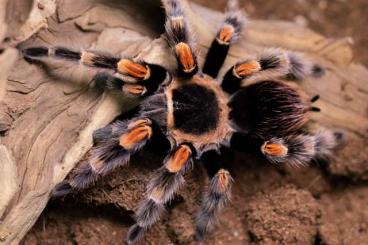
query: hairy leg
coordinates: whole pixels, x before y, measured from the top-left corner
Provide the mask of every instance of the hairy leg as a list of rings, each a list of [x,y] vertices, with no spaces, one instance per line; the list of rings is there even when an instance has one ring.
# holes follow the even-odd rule
[[[127,243],[132,244],[139,240],[147,229],[152,225],[159,220],[162,214],[165,210],[165,204],[171,200],[176,192],[185,182],[183,176],[190,167],[191,166],[194,153],[194,150],[191,145],[185,144],[181,144],[171,151],[167,158],[165,159],[164,164],[154,175],[147,187],[146,197],[142,200],[136,213],[136,223],[129,229],[127,237]]]
[[[207,232],[211,230],[216,222],[216,217],[220,212],[228,201],[229,201],[231,193],[231,186],[233,181],[228,170],[224,166],[223,160],[219,153],[215,151],[209,151],[202,154],[201,160],[206,167],[209,175],[211,179],[209,185],[206,190],[203,196],[200,208],[197,214],[196,219],[196,240],[203,240]]]
[[[270,79],[273,80],[279,78],[286,77],[302,79],[311,73],[310,65],[308,61],[298,54],[289,51],[285,51],[278,49],[269,49],[255,57],[251,57],[232,66],[227,72],[224,77],[221,85],[224,91],[232,94],[239,90],[242,87],[246,86],[246,82],[251,81],[266,80]]]
[[[193,45],[194,39],[190,29],[189,23],[188,23],[184,14],[179,0],[165,0],[163,1],[167,16],[165,25],[166,31],[166,35],[168,42],[172,49],[177,59],[178,63],[177,75],[180,77],[191,77],[198,72],[198,66],[196,54]]]
[[[341,132],[337,132],[326,130],[317,132],[316,134],[302,134],[292,135],[281,138],[272,138],[266,141],[261,145],[260,149],[264,156],[272,163],[286,163],[295,167],[308,165],[313,159],[329,157],[334,149],[340,145],[343,139],[343,135]]]
[[[268,140],[264,140],[257,138],[253,138],[241,133],[233,133],[230,144],[232,149],[243,152],[243,151],[255,153],[259,155],[263,155],[269,161],[273,163],[286,163],[294,167],[303,166],[307,166],[313,159],[324,158],[331,156],[333,150],[341,145],[344,140],[343,132],[327,130],[321,130],[313,134],[297,133],[282,137],[272,137]]]
[[[36,60],[36,61],[49,59],[64,60],[70,62],[75,62],[88,67],[103,69],[114,74],[110,75],[108,72],[106,85],[107,87],[123,91],[123,93],[130,95],[142,96],[150,94],[156,91],[159,85],[165,80],[167,73],[165,69],[160,66],[146,63],[142,61],[136,61],[130,58],[122,58],[105,54],[88,51],[87,50],[77,51],[62,47],[41,47],[30,47],[23,50],[23,54],[25,58],[32,61]]]
[[[111,172],[118,167],[125,165],[129,162],[130,156],[137,152],[145,146],[148,141],[154,141],[161,140],[164,136],[156,124],[151,120],[147,118],[136,118],[129,121],[118,121],[110,126],[109,130],[101,131],[99,132],[100,142],[92,149],[87,163],[77,170],[70,180],[63,181],[57,185],[53,191],[53,196],[62,196],[78,190],[83,189],[88,187],[101,177]]]
[[[225,60],[229,50],[231,44],[235,43],[239,36],[243,28],[245,20],[244,14],[239,10],[238,1],[236,0],[229,0],[228,3],[227,10],[225,14],[225,18],[222,23],[218,31],[216,36],[211,45],[207,54],[203,69],[203,72],[209,75],[214,78],[216,78]]]

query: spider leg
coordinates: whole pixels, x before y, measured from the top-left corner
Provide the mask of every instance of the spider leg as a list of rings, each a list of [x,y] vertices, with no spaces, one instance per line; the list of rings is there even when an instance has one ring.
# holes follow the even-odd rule
[[[130,156],[142,149],[149,141],[157,141],[162,139],[163,135],[157,125],[151,120],[147,118],[136,118],[130,121],[119,121],[111,125],[110,129],[100,133],[101,138],[106,140],[99,141],[99,144],[92,149],[87,164],[78,169],[74,175],[70,180],[59,183],[54,189],[52,194],[54,197],[63,196],[71,192],[86,188],[88,187],[101,177],[106,175],[118,167],[125,165],[129,162]]]
[[[279,163],[286,163],[294,167],[303,166],[307,166],[313,159],[324,158],[331,156],[333,150],[339,146],[344,140],[344,134],[338,131],[321,130],[313,134],[294,134],[283,137],[273,137],[268,140],[264,140],[251,138],[247,135],[240,133],[236,133],[232,136],[230,145],[232,149],[239,151],[244,151],[248,152],[251,148],[252,152],[256,152],[266,157],[270,162],[278,164]]]
[[[231,137],[230,142],[230,146],[231,150],[244,153],[260,155],[264,155],[260,152],[260,146],[263,144],[264,140],[260,139],[257,137],[252,137],[251,135],[239,132],[235,132]]]
[[[106,72],[100,72],[96,74],[95,80],[101,88],[105,88],[118,91],[125,95],[135,97],[144,97],[153,95],[158,89],[161,83],[165,80],[166,76],[166,71],[162,69],[162,72],[157,73],[153,75],[151,79],[134,83],[127,82],[118,77]]]
[[[139,107],[139,112],[140,118],[149,118],[153,122],[152,126],[154,127],[153,130],[154,132],[153,137],[148,143],[152,146],[156,146],[152,143],[154,143],[156,139],[161,140],[159,145],[157,145],[157,149],[165,149],[166,152],[163,152],[165,155],[167,151],[166,147],[161,148],[162,146],[162,141],[168,141],[167,138],[162,131],[161,128],[165,128],[167,124],[166,120],[167,112],[167,103],[165,94],[161,93],[157,93],[153,95],[146,98],[140,102]],[[93,132],[93,140],[94,144],[98,144],[106,141],[113,137],[116,132],[119,132],[119,128],[121,128],[121,125],[128,124],[125,122],[120,121],[120,122],[113,123],[106,126],[98,129]],[[127,126],[123,126],[124,129]],[[133,111],[134,115],[136,113]],[[133,115],[130,117],[134,117]]]
[[[98,53],[85,50],[77,51],[62,47],[40,47],[30,47],[23,50],[23,54],[26,59],[31,61],[44,60],[48,58],[59,60],[63,60],[71,62],[76,62],[82,65],[94,68],[104,69],[113,73],[113,75],[108,76],[106,86],[110,88],[121,90],[126,94],[141,96],[151,93],[157,90],[158,86],[165,80],[167,73],[163,67],[152,64],[148,64],[142,61],[136,61],[130,58],[122,58],[105,54]]]
[[[178,64],[177,75],[184,78],[191,77],[198,72],[198,67],[197,58],[193,48],[193,36],[190,31],[190,27],[187,21],[183,11],[179,0],[162,0],[166,11],[166,21],[165,25],[166,33],[166,37],[176,57]]]
[[[203,197],[201,205],[196,217],[196,240],[203,240],[206,233],[212,229],[216,221],[216,217],[223,208],[230,198],[231,194],[231,187],[233,180],[228,170],[224,167],[222,158],[217,151],[212,150],[202,154],[201,160],[207,169],[208,173],[211,178],[209,185]]]
[[[225,14],[225,18],[222,23],[220,28],[217,33],[217,34],[210,47],[203,68],[203,72],[215,78],[218,76],[219,71],[223,64],[225,60],[229,50],[231,44],[235,42],[238,38],[242,30],[244,25],[245,19],[243,12],[238,10],[239,6],[237,0],[229,0],[228,3],[227,10]]]
[[[268,160],[273,163],[286,163],[295,167],[308,165],[313,159],[331,157],[332,150],[339,146],[343,140],[343,133],[325,130],[324,131],[320,131],[315,134],[298,134],[280,138],[272,138],[264,142],[260,148],[261,151]]]
[[[185,182],[183,175],[191,167],[194,151],[191,145],[183,143],[172,150],[164,162],[164,164],[154,175],[147,186],[146,197],[140,204],[136,214],[136,223],[129,230],[127,236],[127,243],[132,244],[139,240],[147,229],[156,222],[157,222],[162,214],[165,210],[165,204],[171,200],[176,192]]]
[[[233,94],[242,87],[246,85],[246,82],[252,81],[272,79],[283,77],[292,77],[302,79],[311,73],[310,64],[298,54],[289,51],[285,51],[278,49],[269,49],[255,57],[251,57],[234,65],[226,72],[221,85],[224,91]]]
[[[117,65],[120,59],[119,57],[100,54],[93,53],[85,50],[79,51],[72,50],[64,47],[53,47],[37,46],[35,47],[29,47],[22,50],[22,52],[25,58],[31,60],[38,60],[46,58],[62,59],[68,61],[80,62],[83,65],[99,68],[103,68],[117,70]]]
[[[319,76],[324,73],[323,72],[323,68],[317,65],[312,66],[311,62],[300,53],[299,52],[295,52],[287,51],[287,55],[289,60],[289,69],[287,74],[285,75],[287,79],[292,80],[300,81],[305,79],[308,76],[315,76],[315,77]]]

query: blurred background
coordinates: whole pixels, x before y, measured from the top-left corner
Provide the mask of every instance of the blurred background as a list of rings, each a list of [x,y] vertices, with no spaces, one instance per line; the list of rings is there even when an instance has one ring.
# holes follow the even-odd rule
[[[334,38],[345,37],[352,37],[354,42],[354,56],[355,60],[368,65],[368,34],[367,30],[368,18],[368,0],[267,0],[238,0],[246,11],[250,18],[261,19],[269,19],[294,21],[301,25],[307,26],[314,30],[323,34],[328,37]],[[222,11],[226,6],[226,0],[193,0],[193,1],[217,10]]]

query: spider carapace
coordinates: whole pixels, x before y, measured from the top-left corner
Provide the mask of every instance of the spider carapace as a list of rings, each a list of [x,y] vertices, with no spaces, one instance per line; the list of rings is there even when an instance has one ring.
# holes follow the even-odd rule
[[[53,196],[61,196],[88,187],[99,178],[128,163],[131,156],[148,144],[153,142],[160,147],[165,156],[163,166],[155,172],[147,187],[146,193],[136,212],[136,223],[129,229],[127,241],[133,243],[140,239],[148,228],[158,221],[165,209],[166,205],[184,183],[184,175],[193,163],[202,163],[211,179],[204,193],[196,218],[196,239],[203,239],[205,233],[213,227],[216,216],[230,198],[230,191],[233,180],[225,165],[223,149],[240,151],[251,150],[256,154],[260,154],[273,163],[286,163],[296,166],[308,164],[312,159],[328,155],[338,144],[341,137],[339,133],[325,130],[310,132],[306,125],[310,111],[320,111],[312,105],[319,97],[311,98],[298,87],[294,80],[301,80],[307,76],[313,76],[316,69],[301,54],[279,49],[268,49],[254,56],[245,57],[225,72],[222,78],[217,77],[230,48],[238,39],[245,25],[245,18],[236,1],[230,0],[225,17],[208,51],[203,67],[198,64],[195,44],[190,27],[179,0],[163,0],[166,13],[166,40],[178,62],[176,72],[170,72],[158,64],[147,63],[132,57],[116,57],[86,50],[77,51],[60,47],[30,47],[22,50],[26,59],[31,60],[61,59],[110,72],[105,81],[105,87],[119,91],[123,94],[142,98],[138,115],[128,120],[119,120],[104,128],[97,130],[93,135],[96,143],[89,155],[88,162],[74,172],[71,178],[57,185],[53,192]]]

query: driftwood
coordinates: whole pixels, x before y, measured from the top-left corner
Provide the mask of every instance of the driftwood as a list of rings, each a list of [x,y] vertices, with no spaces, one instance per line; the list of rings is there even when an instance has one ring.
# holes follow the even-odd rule
[[[41,66],[28,63],[21,58],[16,61],[17,53],[13,47],[28,39],[21,47],[37,44],[73,46],[107,51],[114,54],[138,55],[149,62],[161,64],[169,69],[173,69],[173,60],[163,39],[157,38],[162,30],[162,14],[158,1],[123,1],[117,6],[109,1],[99,1],[85,0],[80,1],[64,0],[57,2],[50,0],[34,2],[28,18],[21,26],[17,35],[12,36],[5,49],[0,55],[0,129],[2,133],[0,149],[0,184],[2,188],[0,195],[0,240],[2,244],[17,244],[32,226],[48,202],[52,188],[65,177],[83,157],[92,145],[92,135],[93,131],[108,124],[119,114],[133,107],[137,102],[127,98],[119,98],[113,94],[103,94],[94,86],[93,77],[97,72],[72,65],[54,63],[49,66]],[[364,144],[368,131],[368,84],[365,80],[368,76],[367,68],[353,62],[350,39],[328,39],[310,30],[292,23],[250,20],[247,30],[237,45],[232,48],[223,71],[238,60],[265,48],[274,46],[303,52],[305,56],[326,69],[326,73],[320,78],[309,79],[301,84],[310,95],[320,94],[322,99],[317,103],[323,112],[313,116],[313,122],[318,122],[318,126],[343,128],[347,133],[349,142],[357,142],[357,152],[364,152]],[[197,35],[198,48],[204,55],[211,42],[217,26],[213,23],[220,23],[222,14],[183,0],[183,5]],[[349,165],[349,155],[345,154],[330,167],[331,174],[359,179],[368,179],[368,168],[356,170]],[[6,5],[6,1],[0,1],[0,40],[5,35],[4,12],[11,4]],[[354,165],[364,165],[365,159],[358,159]]]

